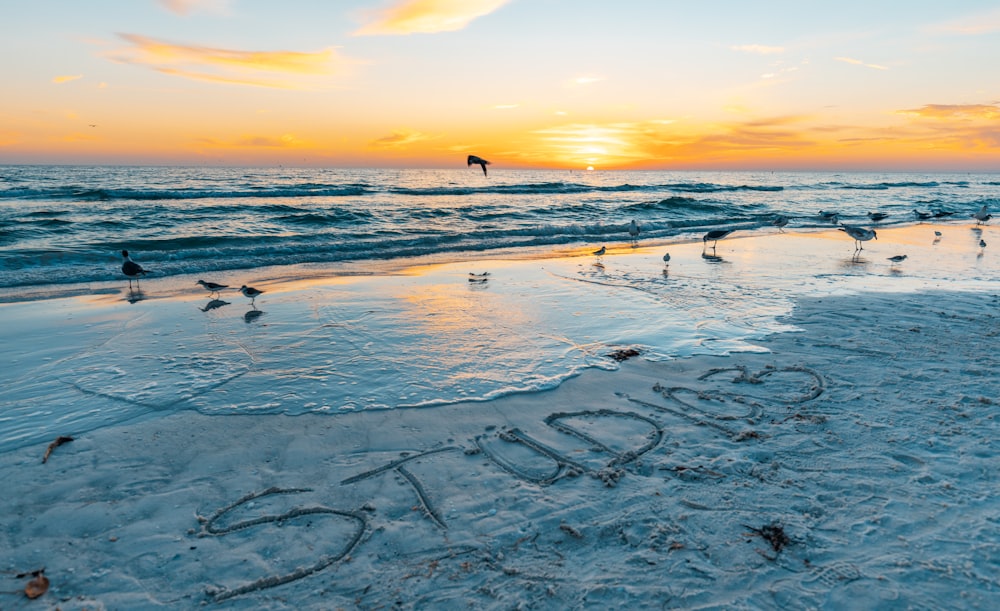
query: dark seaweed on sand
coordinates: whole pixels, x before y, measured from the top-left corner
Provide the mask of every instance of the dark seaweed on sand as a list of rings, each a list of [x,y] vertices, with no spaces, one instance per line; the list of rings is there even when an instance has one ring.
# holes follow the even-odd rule
[[[792,543],[791,539],[787,535],[784,531],[782,525],[777,522],[758,528],[743,525],[755,534],[759,536],[769,543],[775,552],[780,552],[783,548]]]
[[[626,349],[620,349],[613,352],[607,355],[609,357],[619,362],[622,362],[636,356],[639,356],[641,353],[637,350],[633,348]]]

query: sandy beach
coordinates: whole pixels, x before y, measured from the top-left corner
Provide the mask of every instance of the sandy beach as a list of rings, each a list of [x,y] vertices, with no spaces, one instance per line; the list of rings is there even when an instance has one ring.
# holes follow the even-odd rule
[[[378,271],[305,269],[260,271],[254,285],[266,292],[253,303],[231,292],[217,308],[191,278],[144,281],[145,298],[129,304],[121,282],[68,298],[3,304],[5,356],[0,537],[0,609],[418,609],[887,609],[994,608],[1000,598],[999,383],[1000,284],[994,244],[1000,245],[997,229],[956,222],[936,240],[927,224],[886,229],[856,257],[850,239],[838,231],[737,234],[705,252],[700,241],[669,245],[671,264],[662,263],[663,245],[611,245],[599,261],[586,249],[517,258],[403,265]],[[426,388],[412,382],[401,396],[386,397],[380,387],[400,388],[393,363],[421,360]],[[449,359],[482,358],[483,370],[460,380],[450,379]],[[438,405],[425,399],[441,389],[467,392],[472,400]],[[549,342],[567,346],[559,367],[536,357]],[[43,569],[49,588],[35,600],[25,597],[24,588]],[[60,436],[73,437],[46,456],[46,449]],[[489,271],[488,281],[470,283],[469,274]]]

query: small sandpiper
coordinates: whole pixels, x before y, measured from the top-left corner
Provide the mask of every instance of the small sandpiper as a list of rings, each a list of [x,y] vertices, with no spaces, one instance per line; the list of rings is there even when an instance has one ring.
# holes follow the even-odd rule
[[[228,285],[224,285],[212,282],[207,282],[203,280],[199,280],[196,282],[210,292],[210,295],[217,295],[220,290],[223,289],[228,288]]]
[[[251,303],[254,304],[255,298],[265,292],[254,288],[244,285],[240,287],[240,292],[246,297],[251,299]]]

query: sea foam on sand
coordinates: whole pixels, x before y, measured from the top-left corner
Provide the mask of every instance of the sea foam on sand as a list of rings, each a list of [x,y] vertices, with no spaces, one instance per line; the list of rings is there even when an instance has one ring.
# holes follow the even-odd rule
[[[833,234],[755,237],[718,244],[719,261],[699,260],[700,244],[672,245],[671,276],[687,279],[691,303],[734,282],[793,293],[795,306],[781,320],[784,330],[751,341],[757,350],[659,361],[630,358],[616,371],[589,369],[551,390],[507,395],[491,401],[337,414],[217,416],[170,410],[82,432],[41,461],[48,443],[27,444],[0,455],[5,490],[0,500],[0,608],[118,609],[195,607],[292,609],[375,608],[746,608],[993,608],[1000,595],[1000,487],[995,467],[1000,443],[1000,384],[997,380],[1000,290],[990,253],[920,242],[915,229],[882,232],[860,261],[851,261],[849,239]],[[52,585],[37,601],[22,594],[29,573],[43,568]],[[626,275],[648,252],[605,257],[604,266]],[[900,269],[881,262],[900,248],[910,256]],[[43,334],[21,327],[3,333],[24,342]],[[733,317],[753,303],[728,302]],[[102,341],[102,326],[96,323],[89,340]],[[46,344],[58,364],[58,339]],[[949,226],[959,236],[970,228]]]

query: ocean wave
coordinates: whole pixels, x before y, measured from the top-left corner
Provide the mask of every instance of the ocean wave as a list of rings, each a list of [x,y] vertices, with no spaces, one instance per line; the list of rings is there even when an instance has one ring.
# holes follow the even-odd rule
[[[302,184],[304,185],[265,187],[232,190],[210,189],[142,189],[114,188],[83,188],[72,186],[65,186],[53,188],[16,188],[0,190],[0,198],[31,200],[111,201],[118,200],[150,201],[163,200],[235,199],[256,198],[344,197],[349,196],[363,196],[372,192],[371,187],[360,185],[351,185],[343,186]]]

